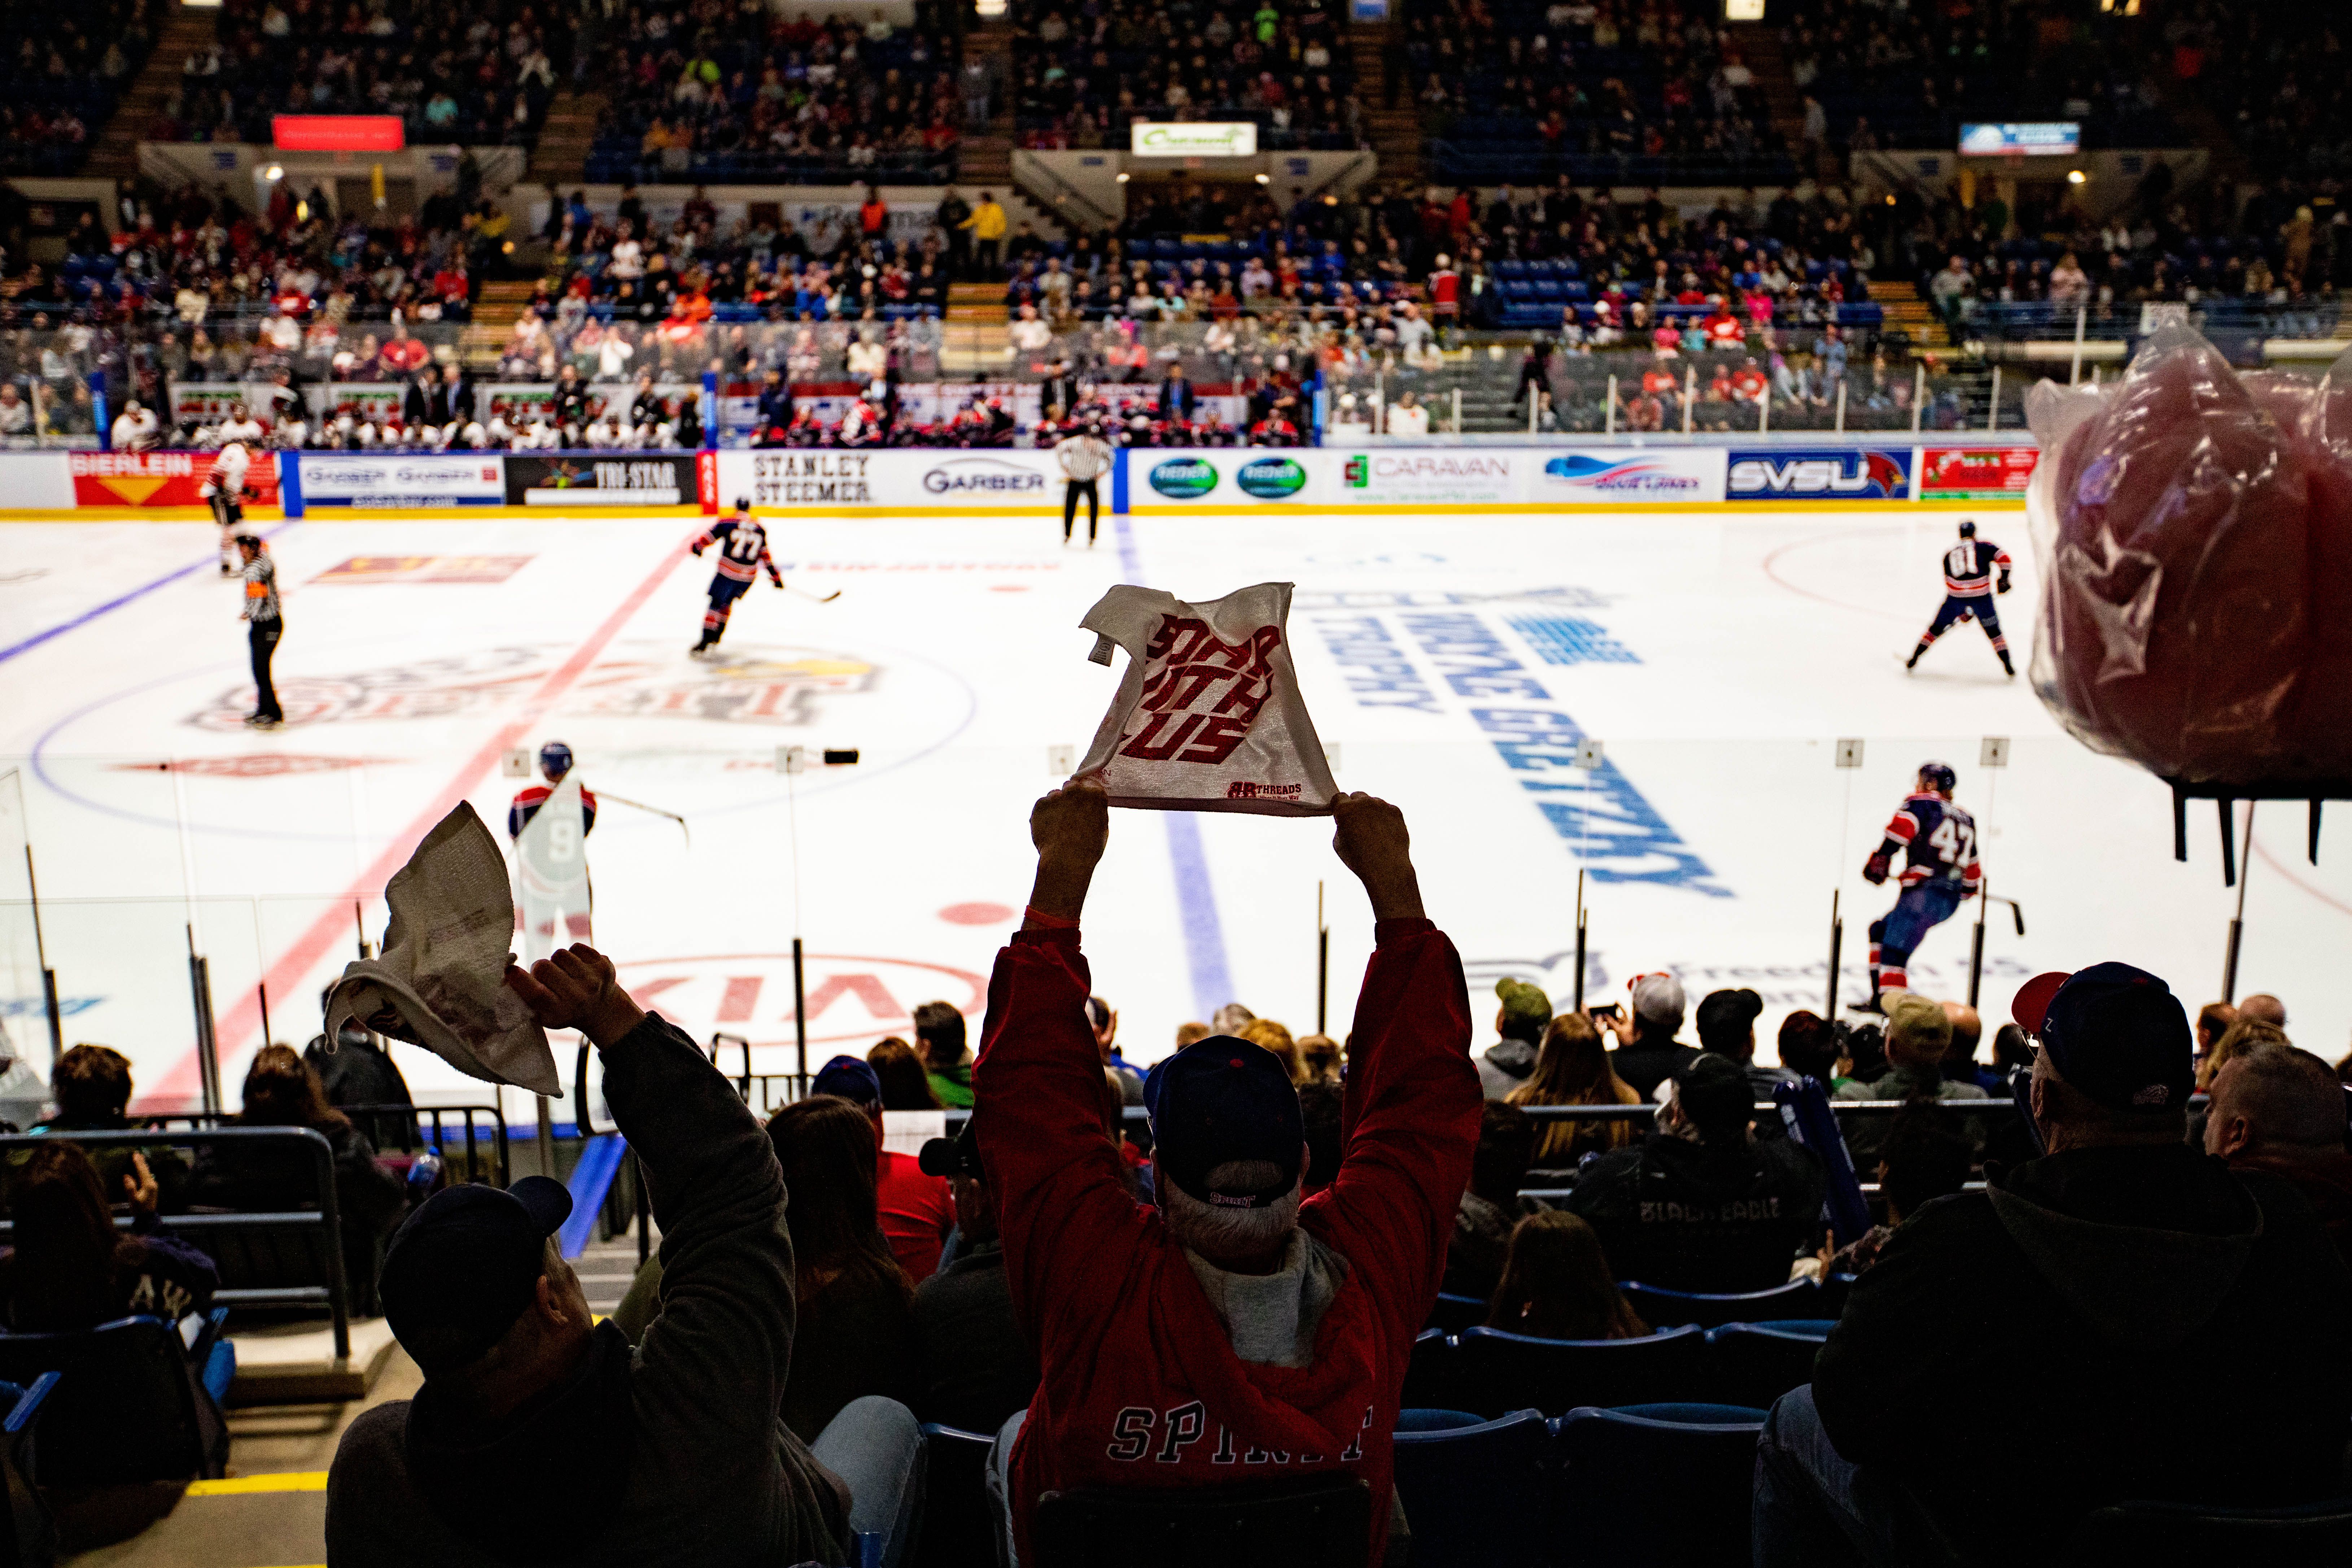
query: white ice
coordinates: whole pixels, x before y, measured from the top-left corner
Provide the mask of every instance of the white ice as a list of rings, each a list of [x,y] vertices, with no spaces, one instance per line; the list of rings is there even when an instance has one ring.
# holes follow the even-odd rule
[[[589,788],[685,814],[690,830],[607,800],[591,842],[596,936],[639,993],[697,1037],[746,1036],[761,1072],[792,1068],[791,939],[806,940],[812,1061],[910,1030],[910,1008],[937,996],[967,1009],[977,1042],[985,973],[1026,898],[1031,858],[1024,821],[1056,746],[1082,752],[1115,684],[1075,623],[1106,586],[1132,577],[1198,599],[1265,579],[1297,582],[1291,635],[1308,703],[1345,787],[1386,795],[1406,809],[1430,911],[1463,952],[1480,1046],[1492,1042],[1491,984],[1507,972],[1570,998],[1578,866],[1590,868],[1588,1001],[1619,997],[1633,973],[1675,969],[1691,994],[1746,984],[1766,995],[1763,1043],[1787,1009],[1822,1006],[1832,893],[1843,901],[1847,999],[1859,997],[1866,927],[1892,900],[1858,871],[1920,761],[1948,760],[1981,826],[1990,889],[2023,905],[2024,939],[1997,907],[1988,931],[1982,1007],[1998,1023],[2022,976],[2116,957],[2157,970],[2191,1006],[2219,995],[2229,918],[2213,807],[2192,810],[2188,864],[2173,861],[2169,796],[2151,777],[2076,745],[1964,625],[1906,676],[1899,661],[1937,606],[1953,512],[1897,507],[1876,512],[1525,517],[1194,516],[1106,521],[1099,546],[1063,548],[1052,520],[774,520],[774,550],[794,588],[842,595],[825,605],[761,584],[737,608],[722,663],[690,661],[710,565],[675,557],[696,524],[677,518],[299,521],[274,533],[289,626],[276,668],[290,722],[274,734],[238,726],[250,695],[235,587],[216,577],[205,525],[14,523],[0,533],[0,982],[16,1048],[45,1068],[47,1044],[14,832],[30,836],[69,1043],[102,1041],[131,1055],[147,1105],[194,1098],[189,938],[209,957],[229,1101],[260,1037],[256,980],[268,976],[272,1035],[298,1047],[317,1031],[319,990],[382,924],[381,881],[447,805],[465,797],[504,836],[503,751],[569,742]],[[1304,1034],[1315,1026],[1318,887],[1331,927],[1328,1028],[1342,1033],[1372,933],[1366,907],[1317,821],[1121,812],[1086,924],[1088,953],[1130,1059],[1163,1055],[1178,1025],[1234,999]],[[2316,868],[2305,864],[2300,805],[2259,813],[2237,988],[2280,994],[2295,1039],[2332,1059],[2345,1051],[2352,994],[2341,957],[2352,912],[2352,825],[2331,826]],[[1512,765],[1495,742],[1567,727],[1603,741],[1611,773]],[[523,558],[501,582],[339,581],[323,575],[358,558],[425,558],[464,574],[496,557]],[[1973,907],[1927,937],[1911,972],[1931,995],[1965,993]],[[2020,512],[1987,510],[1981,526],[2021,561],[2005,628],[2023,662],[2037,587]],[[416,1049],[394,1047],[421,1098],[479,1101],[482,1090]],[[860,763],[785,779],[774,763],[779,744],[856,746]],[[1351,658],[1392,642],[1386,690],[1334,658],[1335,636]],[[2005,770],[1979,765],[1985,737],[2011,742]],[[196,569],[111,610],[109,602],[188,565]],[[1865,742],[1859,769],[1834,765],[1844,737]],[[1562,637],[1583,662],[1544,662]]]

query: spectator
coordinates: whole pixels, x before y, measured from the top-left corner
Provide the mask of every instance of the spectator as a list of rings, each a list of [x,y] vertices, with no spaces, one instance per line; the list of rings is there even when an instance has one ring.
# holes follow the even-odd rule
[[[1344,1147],[1342,1136],[1345,1096],[1341,1084],[1336,1080],[1314,1081],[1297,1087],[1303,1128],[1308,1152],[1307,1167],[1303,1185],[1308,1198],[1328,1187],[1337,1177]]]
[[[927,1142],[920,1159],[925,1174],[946,1177],[953,1197],[960,1244],[957,1256],[916,1288],[912,1310],[922,1377],[915,1406],[921,1418],[971,1432],[993,1433],[1012,1415],[1026,1408],[1038,1388],[1037,1354],[1022,1331],[1012,1296],[998,1219],[970,1124],[960,1137]]]
[[[999,273],[1003,243],[1008,228],[1006,215],[991,192],[982,191],[978,205],[959,226],[971,232],[972,243],[972,266],[975,276],[983,279],[995,278]]]
[[[1156,405],[1157,416],[1163,421],[1181,420],[1190,421],[1197,401],[1180,362],[1171,365],[1159,390]]]
[[[2208,1088],[2221,1068],[2236,1057],[2260,1046],[2270,1045],[2286,1046],[2292,1044],[2283,1028],[2261,1020],[2248,1017],[2242,1014],[2222,1035],[2207,1058],[2203,1076]]]
[[[1320,1082],[1337,1085],[1344,1081],[1343,1048],[1339,1041],[1328,1036],[1318,1033],[1298,1037],[1297,1045],[1300,1072],[1299,1086]]]
[[[1753,1026],[1764,1007],[1760,995],[1750,988],[1718,990],[1702,999],[1696,1017],[1701,1050],[1724,1057],[1740,1065],[1747,1077],[1756,1101],[1769,1101],[1778,1084],[1794,1081],[1797,1075],[1785,1068],[1765,1067],[1755,1062],[1756,1043]]]
[[[877,1129],[869,1117],[826,1096],[782,1107],[767,1124],[792,1200],[785,1211],[794,1258],[795,1351],[782,1396],[781,1418],[808,1443],[854,1402],[876,1394],[895,1400],[912,1394],[916,1355],[909,1283],[879,1229],[876,1184]]]
[[[2268,994],[2254,994],[2244,998],[2238,1005],[2239,1018],[2242,1021],[2263,1024],[2284,1031],[2288,1021],[2284,1005],[2277,996]]]
[[[1827,1021],[1808,1010],[1799,1009],[1785,1016],[1777,1036],[1777,1048],[1782,1066],[1801,1078],[1813,1078],[1827,1089],[1835,1088],[1842,1050],[1836,1029]]]
[[[1515,1227],[1535,1206],[1518,1194],[1533,1156],[1537,1124],[1518,1107],[1489,1100],[1484,1108],[1469,1182],[1457,1207],[1442,1289],[1452,1294],[1488,1299],[1499,1281]]]
[[[2213,1505],[2277,1506],[2336,1496],[2352,1399],[2352,1359],[2336,1327],[2352,1309],[2352,1277],[2300,1193],[2267,1172],[2234,1173],[2182,1142],[2192,1080],[2189,1030],[2183,1009],[2158,977],[2114,962],[2028,984],[2015,1004],[2020,1025],[2040,1037],[2030,1101],[2050,1152],[1911,1216],[1859,1280],[1817,1363],[1813,1382],[1776,1405],[1760,1442],[1755,1510],[1759,1565],[1822,1562],[1825,1543],[1853,1542],[1874,1560],[1907,1554],[1883,1488],[1901,1487],[1958,1553],[1972,1561],[2040,1562],[2084,1512],[2121,1499],[2154,1497]],[[2226,1373],[2190,1379],[2150,1378],[2148,1369],[2208,1347],[2228,1347]],[[1976,1461],[1995,1451],[2006,1458],[1997,1475]]]
[[[1118,1014],[1099,996],[1089,996],[1087,1005],[1088,1023],[1094,1034],[1100,1059],[1106,1068],[1117,1076],[1124,1105],[1142,1105],[1143,1070],[1126,1061],[1116,1046]]]
[[[243,1084],[241,1113],[231,1120],[231,1126],[307,1128],[324,1136],[330,1145],[348,1291],[354,1315],[374,1316],[381,1247],[405,1205],[405,1184],[376,1163],[373,1144],[344,1114],[329,1104],[318,1076],[290,1047],[272,1044],[258,1051]],[[195,1204],[266,1212],[285,1211],[320,1202],[309,1152],[282,1145],[215,1145],[203,1152],[197,1163],[190,1197]]]
[[[1617,1077],[1644,1099],[1654,1098],[1659,1086],[1701,1054],[1695,1048],[1682,1044],[1675,1038],[1685,1020],[1686,998],[1680,982],[1671,974],[1660,973],[1637,975],[1629,984],[1633,1015],[1630,1022],[1616,1010],[1596,1014],[1596,1021],[1616,1037],[1617,1047],[1611,1054],[1611,1065]]]
[[[324,1034],[314,1037],[305,1047],[302,1059],[318,1077],[329,1104],[339,1109],[348,1106],[413,1106],[411,1091],[396,1063],[373,1033],[358,1019],[346,1019],[331,1050]]]
[[[2261,1043],[2233,1057],[2213,1079],[2202,1141],[2205,1152],[2227,1161],[2232,1172],[2267,1172],[2300,1189],[2340,1254],[2352,1254],[2352,1154],[2347,1152],[2346,1099],[2341,1080],[2322,1058],[2287,1045]]]
[[[1675,1095],[1641,1144],[1599,1156],[1585,1165],[1566,1206],[1591,1223],[1618,1277],[1669,1289],[1738,1293],[1785,1283],[1797,1251],[1809,1248],[1819,1221],[1824,1180],[1817,1156],[1790,1138],[1759,1140],[1751,1134],[1752,1092],[1743,1068],[1717,1056],[1698,1054],[1674,1075]]]
[[[1848,1081],[1835,1089],[1832,1098],[1839,1100],[1980,1100],[1990,1097],[1977,1083],[1947,1078],[1943,1070],[1953,1027],[1941,1005],[1908,992],[1893,997],[1884,1042],[1890,1070],[1874,1082]],[[1873,1160],[1885,1130],[1882,1120],[1858,1119],[1846,1128],[1846,1142],[1853,1157],[1863,1163]],[[1980,1118],[1968,1117],[1958,1123],[1974,1146],[1982,1146],[1987,1133]]]
[[[2194,1044],[2198,1087],[2200,1092],[2207,1089],[2217,1065],[2210,1061],[2211,1054],[2222,1037],[2238,1019],[2237,1010],[2226,1002],[2212,1002],[2200,1006],[2194,1026]]]
[[[211,1258],[168,1231],[157,1217],[158,1184],[141,1152],[126,1150],[128,1169],[115,1189],[128,1201],[133,1218],[129,1235],[118,1234],[111,1220],[108,1194],[98,1169],[79,1144],[62,1140],[34,1148],[15,1172],[11,1184],[12,1247],[0,1256],[0,1326],[17,1333],[70,1331],[136,1313],[173,1321],[208,1310],[218,1279]]]
[[[1572,1011],[1553,1018],[1545,1032],[1541,1050],[1528,1081],[1509,1093],[1508,1102],[1515,1105],[1640,1105],[1641,1096],[1617,1078],[1590,1015]],[[1573,1169],[1585,1155],[1624,1147],[1641,1137],[1642,1126],[1629,1118],[1577,1121],[1551,1121],[1539,1123],[1532,1163],[1547,1169]]]
[[[383,1403],[359,1415],[342,1436],[328,1479],[325,1532],[330,1561],[354,1568],[398,1568],[426,1562],[466,1568],[552,1559],[647,1563],[737,1553],[768,1562],[848,1562],[856,1531],[886,1533],[886,1563],[904,1552],[920,1437],[910,1412],[886,1400],[856,1400],[810,1447],[778,1418],[794,1345],[794,1252],[774,1148],[728,1082],[679,1029],[636,1008],[604,956],[577,945],[507,979],[546,1028],[579,1028],[599,1049],[612,1112],[647,1172],[668,1278],[634,1352],[617,1323],[594,1327],[576,1275],[551,1243],[571,1205],[559,1183],[528,1176],[509,1192],[470,1184],[436,1194],[400,1232],[386,1261],[387,1317],[425,1379],[415,1400]]]
[[[930,1088],[941,1105],[952,1109],[970,1109],[974,1103],[971,1058],[966,1047],[966,1025],[962,1014],[946,1002],[937,1001],[919,1005],[913,1015],[917,1044],[925,1060]]]
[[[1941,1063],[1942,1077],[1948,1082],[1975,1084],[1990,1097],[2007,1097],[2007,1082],[1996,1069],[1985,1068],[1975,1059],[1982,1031],[1981,1018],[1975,1008],[1963,1002],[1947,1000],[1941,1005],[1951,1029],[1951,1039]]]
[[[875,1070],[881,1087],[883,1110],[938,1110],[943,1106],[932,1089],[922,1058],[902,1038],[889,1036],[869,1049],[866,1061]]]
[[[1937,1111],[1916,1102],[1895,1114],[1879,1145],[1876,1174],[1887,1217],[1854,1241],[1833,1252],[1829,1243],[1822,1247],[1825,1274],[1857,1274],[1871,1265],[1897,1228],[1928,1201],[1962,1191],[1973,1167],[1973,1151],[1968,1139],[1944,1127]]]
[[[1093,1114],[1099,1065],[1080,1020],[1086,987],[1077,934],[1086,892],[1108,835],[1102,784],[1089,776],[1046,795],[1032,816],[1040,865],[1025,928],[999,957],[979,1075],[988,1094],[978,1131],[1024,1331],[1038,1344],[1044,1376],[1036,1399],[1000,1430],[989,1477],[1016,1556],[1025,1555],[1036,1498],[1075,1486],[1184,1487],[1340,1471],[1362,1476],[1372,1494],[1366,1563],[1381,1562],[1391,1510],[1389,1430],[1412,1340],[1433,1303],[1455,1205],[1469,1171],[1479,1101],[1461,970],[1448,941],[1424,919],[1401,814],[1369,795],[1343,795],[1336,801],[1336,847],[1370,895],[1377,941],[1351,1039],[1348,1139],[1334,1184],[1302,1203],[1306,1150],[1297,1093],[1271,1055],[1215,1037],[1159,1064],[1150,1083],[1160,1212],[1136,1206]]]
[[[123,411],[114,421],[110,434],[111,445],[116,449],[127,451],[145,451],[161,444],[160,424],[155,414],[143,406],[136,397],[126,401]]]
[[[1408,388],[1401,394],[1396,403],[1388,407],[1386,417],[1386,433],[1391,436],[1408,437],[1424,437],[1429,432],[1429,416],[1427,408],[1419,403],[1414,393]]]
[[[134,1089],[130,1059],[110,1047],[82,1043],[68,1049],[58,1060],[51,1079],[58,1113],[32,1129],[43,1132],[124,1131],[133,1127],[126,1110]],[[139,1153],[158,1184],[160,1211],[173,1214],[184,1207],[191,1175],[189,1164],[178,1150],[161,1145]],[[110,1193],[122,1190],[127,1180],[136,1184],[134,1151],[116,1145],[85,1151],[97,1171],[101,1188]],[[27,1154],[16,1150],[8,1161],[12,1183]]]
[[[1520,1219],[1510,1235],[1507,1260],[1485,1327],[1540,1338],[1590,1341],[1641,1338],[1652,1331],[1624,1300],[1594,1226],[1572,1213],[1543,1209]]]
[[[875,1181],[877,1223],[894,1258],[912,1284],[929,1278],[940,1265],[942,1247],[958,1223],[945,1178],[922,1172],[918,1158],[882,1148],[883,1108],[881,1080],[870,1064],[845,1054],[831,1059],[811,1081],[811,1094],[838,1098],[858,1107],[872,1121],[877,1147]]]
[[[1538,987],[1508,976],[1496,982],[1495,992],[1500,1002],[1495,1026],[1501,1039],[1482,1053],[1477,1063],[1482,1089],[1488,1100],[1504,1100],[1528,1082],[1536,1067],[1538,1050],[1553,1015],[1549,1000]]]
[[[1274,1020],[1254,1017],[1234,1032],[1236,1037],[1260,1047],[1277,1058],[1283,1065],[1286,1075],[1295,1086],[1306,1080],[1303,1065],[1294,1037],[1286,1026]]]

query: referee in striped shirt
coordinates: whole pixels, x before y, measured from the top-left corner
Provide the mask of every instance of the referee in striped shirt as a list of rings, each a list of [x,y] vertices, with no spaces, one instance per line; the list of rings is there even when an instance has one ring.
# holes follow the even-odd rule
[[[241,616],[248,625],[248,644],[257,694],[257,710],[244,721],[248,727],[272,731],[281,725],[284,716],[274,688],[270,666],[284,626],[274,564],[258,535],[247,532],[236,535],[235,541],[241,555],[244,595]]]
[[[1091,420],[1081,428],[1055,446],[1053,452],[1066,479],[1064,516],[1064,536],[1066,546],[1071,542],[1077,503],[1083,495],[1088,512],[1088,543],[1091,548],[1097,537],[1099,508],[1097,479],[1113,459],[1111,448],[1103,439]]]

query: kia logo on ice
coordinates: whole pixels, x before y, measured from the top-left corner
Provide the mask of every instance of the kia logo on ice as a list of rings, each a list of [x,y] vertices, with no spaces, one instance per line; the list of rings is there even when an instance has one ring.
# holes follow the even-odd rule
[[[997,494],[1040,492],[1046,487],[1044,473],[993,458],[950,459],[927,471],[921,483],[928,493],[940,494],[979,491]]]

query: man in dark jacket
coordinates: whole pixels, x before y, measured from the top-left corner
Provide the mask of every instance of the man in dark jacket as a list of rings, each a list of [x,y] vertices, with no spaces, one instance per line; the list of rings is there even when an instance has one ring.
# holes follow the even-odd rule
[[[2265,1171],[2292,1184],[2307,1198],[2338,1251],[2352,1260],[2352,1156],[2345,1147],[2346,1116],[2344,1088],[2335,1069],[2314,1054],[2273,1041],[2250,1046],[2226,1061],[2210,1084],[2210,1105],[2201,1140],[2207,1152],[2224,1159],[2233,1172]]]
[[[1729,1293],[1769,1289],[1788,1281],[1792,1259],[1819,1226],[1825,1180],[1817,1156],[1792,1139],[1759,1140],[1751,1130],[1753,1094],[1741,1066],[1719,1056],[1702,1054],[1674,1075],[1675,1097],[1661,1115],[1661,1126],[1638,1145],[1601,1155],[1586,1165],[1566,1206],[1593,1225],[1616,1278],[1676,1290]]]
[[[923,1173],[948,1177],[961,1239],[960,1254],[917,1287],[912,1311],[922,1366],[919,1413],[924,1420],[971,1432],[993,1433],[1013,1413],[1026,1408],[1039,1385],[1039,1363],[1015,1314],[998,1220],[978,1153],[978,1142],[968,1125],[960,1138],[929,1140],[920,1153]]]
[[[1807,1387],[1779,1401],[1760,1441],[1755,1499],[1756,1563],[1913,1563],[1929,1529],[1970,1562],[2046,1562],[2088,1510],[2127,1499],[2252,1506],[2286,1505],[2336,1496],[2352,1405],[2352,1356],[2340,1330],[2352,1311],[2352,1276],[2295,1188],[2265,1172],[2235,1172],[2183,1141],[2193,1079],[2188,1019],[2160,979],[2113,962],[2028,983],[2012,1005],[2019,1025],[2040,1037],[2030,1100],[2049,1152],[2000,1176],[1987,1190],[1936,1199],[1910,1216],[1860,1279]]]
[[[1595,1020],[1616,1036],[1617,1044],[1608,1058],[1618,1077],[1645,1099],[1653,1098],[1658,1087],[1700,1054],[1696,1048],[1683,1044],[1675,1037],[1685,1018],[1686,995],[1678,979],[1668,973],[1640,974],[1629,983],[1631,1016],[1620,1012],[1597,1013]]]
[[[1501,1100],[1528,1081],[1533,1071],[1543,1038],[1553,1014],[1547,994],[1535,985],[1507,976],[1496,982],[1495,989],[1500,1004],[1495,1026],[1501,1039],[1480,1054],[1476,1064],[1483,1093],[1489,1100]]]
[[[786,1194],[771,1141],[727,1082],[676,1026],[635,1006],[604,956],[578,944],[507,979],[546,1027],[582,1029],[603,1056],[607,1101],[649,1177],[666,1273],[661,1310],[634,1352],[615,1324],[594,1326],[577,1278],[553,1240],[572,1205],[560,1184],[531,1176],[509,1191],[469,1184],[436,1194],[396,1236],[384,1268],[386,1317],[426,1378],[417,1397],[369,1409],[347,1429],[329,1475],[325,1534],[333,1568],[491,1568],[492,1564],[560,1560],[571,1564],[756,1564],[850,1561],[854,1532],[890,1534],[886,1563],[902,1553],[922,1444],[910,1411],[887,1399],[856,1400],[808,1447],[777,1420],[794,1333],[793,1254],[783,1219]]]

